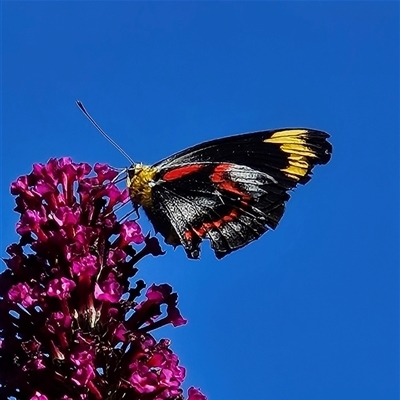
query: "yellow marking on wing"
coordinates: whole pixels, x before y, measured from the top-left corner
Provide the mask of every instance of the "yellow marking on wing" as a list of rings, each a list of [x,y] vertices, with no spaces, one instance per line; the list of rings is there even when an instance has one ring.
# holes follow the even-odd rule
[[[290,173],[289,173],[287,169],[282,169],[282,172],[284,172],[286,176],[294,180],[299,181],[300,179],[301,178],[297,175],[294,175]]]
[[[152,182],[157,172],[157,169],[145,165],[139,164],[135,166],[135,170],[133,175],[130,179],[129,175],[127,179],[127,184],[130,194],[131,199],[134,203],[139,204],[145,207],[150,207],[152,203],[152,198],[151,193],[152,187],[150,183]]]
[[[273,133],[270,138],[264,139],[264,142],[279,145],[280,150],[287,154],[288,165],[284,168],[280,170],[285,173],[287,177],[298,181],[309,173],[311,167],[310,158],[316,158],[317,156],[314,150],[307,145],[307,135],[308,131],[304,129],[295,129],[291,130],[284,130]]]
[[[308,131],[305,129],[289,129],[285,130],[282,130],[278,131],[273,134],[272,135],[270,139],[272,138],[286,138],[290,136],[299,136],[305,134],[307,134]],[[264,141],[268,141],[269,139],[267,139]]]
[[[263,141],[269,143],[284,144],[304,144],[305,142],[303,139],[295,136],[289,136],[287,137],[272,137],[268,139],[266,139]]]
[[[290,166],[286,168],[281,170],[281,171],[291,175],[295,175],[293,176],[296,177],[296,180],[300,179],[298,178],[304,176],[307,174],[307,168],[301,168],[291,165]]]
[[[299,160],[299,161],[294,158],[291,158],[291,165],[294,167],[302,168],[303,169],[307,169],[309,165],[306,161],[302,160]]]
[[[317,157],[317,156],[313,150],[309,148],[305,145],[289,144],[284,144],[280,146],[281,150],[291,155],[297,156],[295,155],[310,157]]]
[[[286,143],[299,144],[304,144],[305,142],[303,135],[307,134],[307,130],[298,130],[294,129],[292,130],[285,130],[276,132],[269,138],[264,140],[264,142],[271,143],[275,143],[282,144]]]

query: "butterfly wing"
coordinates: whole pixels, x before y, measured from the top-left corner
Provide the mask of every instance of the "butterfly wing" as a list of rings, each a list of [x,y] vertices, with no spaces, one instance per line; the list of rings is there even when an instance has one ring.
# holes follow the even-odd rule
[[[197,145],[169,157],[152,166],[157,171],[157,178],[151,190],[151,205],[144,205],[144,209],[155,227],[165,238],[168,244],[182,244],[189,258],[199,258],[199,245],[203,239],[209,239],[217,257],[220,258],[258,238],[269,229],[275,229],[284,212],[286,202],[289,198],[288,190],[292,189],[299,183],[304,184],[310,179],[312,168],[317,164],[325,164],[329,161],[332,149],[327,139],[329,135],[321,131],[306,129],[281,129],[277,130],[249,133],[215,140]]]
[[[289,186],[293,187],[298,183],[306,183],[310,178],[310,173],[315,164],[325,164],[330,160],[332,147],[328,141],[329,135],[324,132],[316,130],[299,128],[287,128],[285,129],[260,131],[222,138],[199,144],[177,153],[157,163],[154,167],[168,170],[172,167],[183,167],[182,172],[186,172],[183,166],[192,165],[191,170],[195,169],[194,164],[214,162],[221,163],[230,163],[247,166],[257,170],[272,174],[277,171],[280,176],[293,182]]]
[[[166,239],[167,243],[174,244],[182,244],[190,258],[199,258],[199,245],[202,239],[209,239],[218,259],[241,247],[261,236],[267,229],[276,227],[284,211],[284,203],[289,197],[285,190],[278,187],[264,174],[253,170],[247,167],[233,164],[207,164],[200,170],[173,180],[167,175],[165,180],[155,185],[152,191],[154,203],[158,205],[145,210],[155,227]],[[216,169],[230,165],[229,173],[236,175],[235,188],[231,182],[231,188],[219,188],[210,178]]]

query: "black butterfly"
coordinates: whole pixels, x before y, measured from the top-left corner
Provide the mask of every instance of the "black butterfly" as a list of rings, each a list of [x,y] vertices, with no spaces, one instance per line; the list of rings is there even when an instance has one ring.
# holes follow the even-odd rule
[[[299,128],[289,128],[249,133],[210,141],[189,148],[173,155],[151,166],[134,163],[128,170],[128,186],[131,198],[135,206],[142,206],[153,226],[165,238],[165,242],[172,245],[182,245],[189,258],[199,258],[200,244],[203,239],[209,240],[217,258],[221,258],[257,239],[269,229],[276,229],[285,209],[285,204],[289,197],[288,191],[298,184],[304,184],[309,181],[313,167],[317,164],[325,164],[330,160],[332,147],[327,140],[328,134],[318,130]]]

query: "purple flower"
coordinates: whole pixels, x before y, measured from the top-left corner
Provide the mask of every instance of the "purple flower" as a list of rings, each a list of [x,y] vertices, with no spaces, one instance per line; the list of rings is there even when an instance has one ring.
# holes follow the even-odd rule
[[[135,307],[136,315],[128,322],[131,324],[135,324],[138,328],[144,325],[140,330],[144,332],[158,328],[169,323],[170,323],[174,326],[178,326],[186,324],[187,322],[181,315],[177,307],[177,293],[172,293],[172,289],[168,284],[158,285],[153,285],[147,290],[146,294],[147,300],[143,301]],[[167,305],[167,315],[162,318],[158,318],[161,316],[161,307],[163,304]]]
[[[114,210],[129,200],[127,189],[122,191],[112,182],[118,173],[106,164],[96,164],[92,176],[90,165],[83,163],[77,164],[66,158],[52,159],[46,164],[34,164],[31,174],[18,178],[11,186],[11,193],[16,196],[16,211],[21,214],[16,229],[21,238],[19,242],[8,247],[9,260],[5,260],[7,268],[0,276],[0,364],[0,398],[17,398],[23,400],[77,399],[114,400],[121,398],[155,400],[183,400],[181,385],[185,376],[185,370],[171,349],[169,340],[156,341],[149,332],[166,324],[177,326],[187,323],[177,308],[177,296],[169,285],[151,285],[141,302],[137,301],[146,285],[139,280],[133,288],[129,279],[136,274],[136,263],[145,256],[163,254],[156,238],[145,237],[136,221],[119,222]],[[187,400],[203,400],[207,399],[196,389],[190,388]]]
[[[12,286],[8,292],[8,296],[9,300],[15,303],[20,303],[23,307],[27,307],[31,306],[37,302],[37,298],[34,296],[32,297],[33,293],[33,289],[26,283],[19,283]]]
[[[52,280],[48,283],[47,288],[47,296],[51,297],[55,297],[61,300],[61,299],[65,299],[71,296],[71,292],[76,286],[75,282],[73,280],[63,277],[59,278],[61,279],[57,278]]]
[[[90,277],[94,275],[94,274],[98,272],[97,258],[93,255],[89,254],[89,255],[77,258],[76,259],[72,261],[72,272],[77,276],[82,276],[86,275]]]
[[[188,389],[188,400],[207,400],[206,396],[205,396],[201,393],[199,389],[192,387]]]
[[[35,392],[35,394],[29,399],[34,400],[48,400],[48,397],[44,395],[39,392]]]
[[[132,242],[136,244],[140,244],[143,243],[144,239],[140,226],[134,221],[126,221],[126,222],[122,224],[120,234],[121,242],[120,246],[123,247]]]
[[[117,282],[114,274],[110,272],[107,278],[100,283],[96,283],[94,293],[96,299],[109,302],[114,303],[118,302],[121,297],[123,293],[121,285]]]

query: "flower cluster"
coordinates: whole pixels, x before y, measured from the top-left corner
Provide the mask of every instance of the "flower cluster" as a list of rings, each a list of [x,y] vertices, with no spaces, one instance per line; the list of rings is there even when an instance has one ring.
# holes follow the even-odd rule
[[[177,295],[168,284],[153,285],[142,295],[146,285],[140,280],[133,285],[129,281],[138,270],[134,267],[140,259],[149,254],[156,256],[163,254],[156,238],[142,235],[140,226],[134,221],[118,221],[114,210],[129,200],[127,190],[122,191],[112,182],[118,173],[106,165],[96,164],[93,169],[87,164],[75,164],[68,158],[50,160],[46,165],[36,164],[30,174],[19,178],[11,185],[11,193],[16,196],[16,211],[21,215],[16,229],[20,237],[19,243],[10,245],[7,250],[10,258],[5,260],[7,268],[0,277],[0,397],[26,400],[90,399],[101,400],[127,399],[138,400],[176,400],[184,398],[181,387],[186,372],[170,348],[169,340],[156,341],[149,332],[166,324],[177,326],[187,323],[177,308]],[[188,400],[206,400],[205,396],[196,388],[189,388]]]

